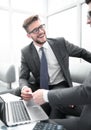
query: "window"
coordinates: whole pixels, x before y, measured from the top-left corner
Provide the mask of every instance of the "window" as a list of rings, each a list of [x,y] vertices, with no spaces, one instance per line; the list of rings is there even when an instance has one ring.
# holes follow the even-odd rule
[[[90,26],[86,24],[87,20],[87,10],[88,12],[87,8],[88,9],[86,4],[83,4],[82,7],[82,47],[86,48],[87,50],[91,51],[91,27],[88,27]]]
[[[51,37],[64,37],[71,42],[74,42],[74,44],[77,43],[77,16],[76,7],[69,9],[65,11],[59,13],[55,15],[48,17],[48,36]]]
[[[9,7],[9,0],[0,0],[0,6],[5,7]]]
[[[59,12],[61,8],[62,9],[68,6],[69,5],[73,4],[78,0],[48,0],[48,14],[52,13],[59,10]]]
[[[2,61],[6,60],[4,61],[8,62],[9,61],[10,63],[10,57],[9,53],[11,48],[10,47],[10,40],[9,42],[10,38],[10,34],[9,27],[10,26],[9,21],[9,13],[8,12],[4,10],[0,10],[0,60],[2,64]],[[7,57],[8,54],[8,59]]]
[[[91,32],[91,28],[86,25],[87,9],[87,7],[83,0],[57,0],[51,1],[53,0],[48,0],[48,31],[48,36],[51,37],[62,37],[66,38],[66,39],[74,44],[79,46],[82,47],[86,48],[87,50],[91,50],[91,35],[90,37]],[[82,60],[71,58],[71,62],[79,62]]]

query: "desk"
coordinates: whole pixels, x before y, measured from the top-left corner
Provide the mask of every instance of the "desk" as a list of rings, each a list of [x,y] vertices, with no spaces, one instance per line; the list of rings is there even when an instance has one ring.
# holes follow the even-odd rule
[[[31,123],[22,125],[15,126],[11,127],[7,127],[1,120],[0,123],[0,130],[32,130],[36,124],[36,122]]]

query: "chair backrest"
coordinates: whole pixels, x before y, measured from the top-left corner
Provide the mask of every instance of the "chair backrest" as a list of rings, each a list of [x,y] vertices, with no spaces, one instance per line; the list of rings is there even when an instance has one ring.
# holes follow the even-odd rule
[[[0,64],[0,81],[4,82],[10,85],[9,86],[11,89],[11,83],[15,82],[16,78],[15,70],[15,66],[12,64],[8,64],[4,63],[6,64]]]
[[[70,68],[71,77],[73,82],[79,83],[83,83],[83,81],[84,81],[91,70],[91,63],[85,62],[80,63],[70,64],[69,68]]]

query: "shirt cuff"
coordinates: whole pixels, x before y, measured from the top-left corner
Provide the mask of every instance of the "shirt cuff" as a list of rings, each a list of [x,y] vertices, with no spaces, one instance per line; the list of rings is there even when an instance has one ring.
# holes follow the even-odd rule
[[[48,98],[48,94],[49,90],[44,90],[43,93],[43,98],[45,102],[49,102]]]

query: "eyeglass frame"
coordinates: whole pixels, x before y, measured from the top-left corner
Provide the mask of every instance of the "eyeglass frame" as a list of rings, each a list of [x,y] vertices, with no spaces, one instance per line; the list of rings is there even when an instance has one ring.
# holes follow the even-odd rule
[[[29,32],[27,33],[29,34],[33,33],[34,34],[38,34],[40,29],[43,30],[45,26],[45,24],[41,24],[40,26],[36,28]]]
[[[91,19],[91,11],[88,11],[87,18],[90,19]]]

